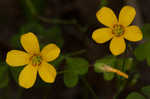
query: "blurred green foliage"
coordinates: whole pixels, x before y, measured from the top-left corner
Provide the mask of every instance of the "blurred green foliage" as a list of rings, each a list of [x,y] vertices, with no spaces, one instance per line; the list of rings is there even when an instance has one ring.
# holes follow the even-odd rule
[[[129,94],[126,99],[147,99],[145,97],[140,94],[136,92],[133,92]]]
[[[66,60],[66,65],[69,67],[67,69],[70,71],[75,72],[75,74],[79,75],[83,75],[87,73],[88,72],[88,68],[89,64],[87,60],[83,58],[79,57],[67,57]]]
[[[146,23],[148,24],[144,24],[141,28],[141,29],[143,33],[144,40],[149,41],[150,39],[149,40],[150,36],[150,24]]]
[[[1,64],[0,67],[0,88],[4,88],[8,86],[9,79],[9,75],[8,72],[9,74],[8,69],[8,65],[4,64]]]
[[[144,36],[144,43],[137,46],[137,47],[134,52],[135,56],[136,56],[137,60],[142,61],[145,59],[146,59],[149,66],[150,66],[150,52],[149,54],[150,48],[150,24],[146,24],[142,27],[142,31]]]
[[[149,99],[150,97],[150,86],[148,85],[149,86],[145,86],[142,88],[140,93],[134,92],[130,93],[127,97],[126,99],[135,99],[133,98],[140,99]]]
[[[145,43],[140,45],[135,49],[134,53],[136,57],[139,61],[143,61],[145,58],[150,66],[150,53],[149,52],[150,48],[149,44],[150,46],[150,42],[145,42]]]
[[[144,86],[141,90],[144,95],[147,96],[148,99],[150,98],[150,85],[146,86]]]

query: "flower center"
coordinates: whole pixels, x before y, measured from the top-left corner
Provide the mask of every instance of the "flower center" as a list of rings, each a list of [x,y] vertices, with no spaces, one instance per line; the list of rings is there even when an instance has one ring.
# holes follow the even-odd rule
[[[31,57],[33,58],[31,59],[32,63],[33,66],[37,66],[41,64],[42,59],[41,56],[36,55]]]
[[[118,37],[119,36],[123,35],[124,31],[124,27],[121,25],[116,24],[116,25],[113,26],[113,34]]]

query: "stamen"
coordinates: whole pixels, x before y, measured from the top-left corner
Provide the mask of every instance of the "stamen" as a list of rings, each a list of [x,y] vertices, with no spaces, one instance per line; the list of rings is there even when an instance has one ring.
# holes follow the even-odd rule
[[[41,56],[36,56],[38,55],[34,56],[33,56],[31,60],[32,61],[32,65],[35,66],[36,66],[40,65],[42,60]]]
[[[124,27],[121,25],[116,24],[116,25],[113,26],[113,34],[118,37],[119,36],[123,35],[124,31]]]

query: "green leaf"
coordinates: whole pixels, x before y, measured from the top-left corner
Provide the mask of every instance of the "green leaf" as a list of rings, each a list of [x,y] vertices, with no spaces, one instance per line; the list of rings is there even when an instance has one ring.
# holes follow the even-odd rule
[[[95,72],[100,73],[104,72],[104,70],[100,68],[102,67],[106,65],[107,64],[97,62],[94,64],[94,68]]]
[[[141,61],[145,59],[146,59],[149,66],[150,66],[150,53],[149,52],[150,48],[149,44],[150,46],[150,41],[146,42],[145,43],[140,45],[135,49],[134,53],[136,57],[139,61]]]
[[[134,53],[137,59],[140,61],[144,60],[146,58],[145,54],[146,56],[146,48],[145,50],[146,46],[145,44],[140,44],[142,45],[138,45],[135,50]],[[141,54],[141,52],[142,52],[142,53]]]
[[[9,79],[8,72],[8,66],[4,64],[5,65],[1,65],[0,68],[0,88],[3,88],[8,86]]]
[[[142,93],[148,97],[149,99],[150,97],[150,85],[148,86],[146,86],[142,88]]]
[[[79,75],[84,75],[88,72],[88,68],[89,64],[88,61],[82,58],[78,57],[66,57],[66,62],[67,66],[65,70],[67,72],[64,72],[64,82],[66,86],[70,88],[71,87],[73,87],[77,85],[79,79]]]
[[[134,64],[133,63],[133,58],[127,58],[125,61],[125,66],[124,64],[125,68],[125,71],[131,70],[131,68],[132,68]]]
[[[64,81],[65,85],[69,88],[75,87],[77,84],[79,79],[77,74],[73,72],[65,72],[64,75]]]
[[[149,67],[150,65],[150,55],[147,54],[147,63]]]
[[[106,65],[114,67],[115,66],[116,58],[117,57],[112,56],[108,56],[102,59],[97,60],[94,65],[94,68],[95,72],[99,73],[103,72],[100,68],[105,65]]]
[[[129,94],[126,99],[145,99],[145,97],[140,94],[136,92],[133,92]]]
[[[88,67],[89,65],[88,61],[82,58],[78,57],[70,58],[72,57],[67,57],[66,60],[67,66],[69,71],[72,71],[76,73],[76,74],[83,75],[87,73],[88,71]]]
[[[8,74],[7,72],[4,76],[3,74],[3,79],[0,79],[0,88],[3,88],[8,86],[9,78]]]
[[[104,72],[104,79],[107,80],[112,80],[114,77],[114,73],[110,72]]]
[[[136,57],[139,61],[141,61],[147,58],[148,58],[148,61],[149,61],[150,55],[149,51],[150,49],[150,45],[149,47],[150,43],[150,42],[145,42],[145,43],[140,45],[135,49],[134,53]],[[148,62],[148,63],[149,63],[149,62]]]
[[[144,38],[145,40],[149,40],[150,38],[150,24],[144,24],[141,29],[143,33]]]

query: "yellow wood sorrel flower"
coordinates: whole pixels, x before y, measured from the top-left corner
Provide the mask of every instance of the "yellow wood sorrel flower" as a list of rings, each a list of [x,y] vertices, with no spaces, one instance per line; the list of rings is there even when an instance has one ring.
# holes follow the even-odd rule
[[[41,52],[40,51],[39,43],[37,38],[34,34],[29,32],[21,36],[21,43],[23,47],[27,52],[27,53],[22,51],[16,50],[12,50],[7,53],[6,61],[10,66],[14,67],[26,65],[22,71],[21,72],[19,76],[19,85],[25,88],[29,88],[33,86],[36,80],[37,75],[37,71],[42,80],[48,83],[53,83],[55,80],[56,74],[56,70],[51,64],[47,63],[54,60],[59,56],[60,53],[60,49],[54,44],[49,44],[43,48]]]
[[[104,7],[99,10],[96,14],[98,21],[108,27],[98,29],[93,32],[92,36],[93,40],[97,42],[98,43],[104,43],[110,40],[111,40],[109,48],[113,55],[119,55],[123,53],[125,51],[126,47],[125,41],[124,39],[134,42],[142,40],[143,36],[141,31],[138,26],[132,25],[134,26],[129,26],[133,20],[136,14],[136,12],[134,8],[130,6],[124,6],[121,10],[119,16],[119,20],[117,20],[117,18],[114,13],[110,8]]]

